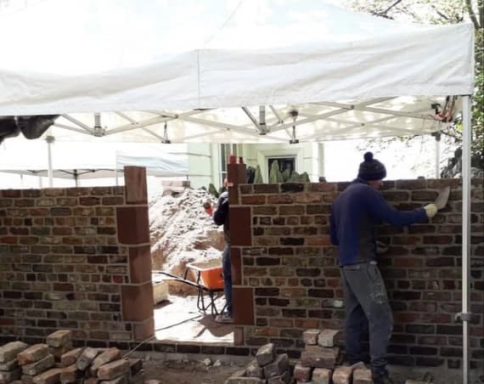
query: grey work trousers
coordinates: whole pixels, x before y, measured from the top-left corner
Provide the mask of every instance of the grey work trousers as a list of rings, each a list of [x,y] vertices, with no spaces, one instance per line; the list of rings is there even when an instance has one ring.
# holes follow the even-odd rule
[[[345,309],[345,346],[347,357],[351,363],[364,360],[365,353],[362,341],[366,333],[369,332],[369,348],[372,371],[376,373],[383,372],[387,363],[386,358],[387,348],[393,328],[393,318],[384,283],[376,262],[370,262],[352,265],[342,267]]]

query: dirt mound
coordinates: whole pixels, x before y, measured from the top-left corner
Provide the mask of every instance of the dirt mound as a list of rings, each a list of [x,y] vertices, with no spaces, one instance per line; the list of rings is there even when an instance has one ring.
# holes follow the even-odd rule
[[[160,194],[151,198],[149,206],[152,262],[154,270],[162,270],[179,276],[183,275],[187,262],[202,261],[215,258],[220,258],[224,244],[222,227],[218,227],[213,223],[213,219],[209,217],[203,208],[203,202],[210,201],[213,205],[217,200],[202,189],[196,189],[186,188],[183,192],[179,193]],[[182,292],[187,294],[190,290],[184,289],[183,284],[176,284]],[[176,293],[172,287],[170,287],[170,293]]]

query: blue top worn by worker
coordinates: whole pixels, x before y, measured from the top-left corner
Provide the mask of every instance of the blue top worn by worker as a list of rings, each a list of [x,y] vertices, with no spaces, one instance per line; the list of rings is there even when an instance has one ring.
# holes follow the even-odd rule
[[[231,247],[230,239],[229,218],[229,195],[227,190],[220,195],[217,207],[213,215],[214,222],[218,225],[223,225],[225,244],[222,256],[222,260],[224,283],[224,291],[226,302],[224,309],[225,311],[221,314],[216,316],[215,321],[222,323],[233,323],[232,275],[231,268],[232,268],[230,247]],[[227,186],[227,181],[224,181],[224,185]]]
[[[379,190],[383,185],[382,179],[386,176],[386,170],[383,164],[374,158],[372,152],[367,152],[359,168],[358,176],[340,195],[333,204],[330,225],[332,243],[338,246],[341,271],[344,291],[345,313],[345,349],[347,358],[351,364],[361,361],[370,361],[374,384],[385,384],[392,383],[386,368],[386,351],[393,327],[393,319],[384,283],[377,265],[377,253],[376,226],[383,222],[401,226],[425,222],[437,213],[436,204],[429,204],[424,207],[410,211],[399,211],[386,202]],[[361,341],[369,335],[369,359]]]

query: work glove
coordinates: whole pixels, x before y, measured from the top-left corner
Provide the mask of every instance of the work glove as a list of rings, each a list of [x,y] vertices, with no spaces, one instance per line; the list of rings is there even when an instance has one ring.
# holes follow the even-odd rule
[[[425,206],[424,207],[426,214],[429,219],[433,217],[437,214],[438,210],[436,204],[432,203]]]

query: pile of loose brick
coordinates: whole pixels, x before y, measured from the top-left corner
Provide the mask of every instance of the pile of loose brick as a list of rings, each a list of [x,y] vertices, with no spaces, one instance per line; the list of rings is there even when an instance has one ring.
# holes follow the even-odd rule
[[[276,354],[274,344],[270,343],[259,348],[253,361],[244,369],[235,373],[225,381],[225,384],[287,384],[295,382],[299,384],[305,383],[318,384],[372,384],[371,371],[362,363],[358,363],[351,366],[341,366],[341,359],[340,348],[335,344],[340,343],[341,332],[335,330],[327,329],[323,330],[315,329],[309,329],[302,334],[305,346],[300,358],[295,364],[293,371],[287,354]]]
[[[372,384],[371,372],[362,362],[351,366],[347,366],[339,365],[341,361],[340,349],[337,345],[341,335],[340,331],[328,329],[321,330],[317,329],[310,329],[303,332],[303,339],[305,344],[305,348],[294,368],[294,377],[298,384],[311,382],[313,384]]]
[[[275,346],[272,342],[259,348],[256,354],[255,359],[251,361],[245,369],[236,372],[224,382],[227,384],[287,384],[292,381],[292,377],[290,369],[289,359],[287,354],[276,354]]]
[[[79,383],[90,384],[123,384],[143,382],[142,371],[142,361],[138,359],[126,359],[121,356],[121,351],[116,348],[73,348],[71,330],[59,330],[46,337],[46,343],[31,345],[18,341],[8,343],[0,347],[0,384],[75,384]]]

